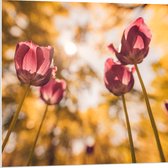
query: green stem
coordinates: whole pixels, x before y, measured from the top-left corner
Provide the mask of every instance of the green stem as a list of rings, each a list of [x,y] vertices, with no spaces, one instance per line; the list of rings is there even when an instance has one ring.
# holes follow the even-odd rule
[[[137,64],[134,64],[136,69],[137,74],[142,88],[146,104],[148,112],[148,113],[150,120],[153,130],[155,137],[155,138],[159,152],[161,161],[164,162],[166,161],[164,155],[161,144],[159,137],[158,131],[156,125],[152,112],[150,104],[147,93],[146,89],[144,84],[139,70]]]
[[[130,148],[132,160],[132,163],[136,163],[136,158],[135,154],[133,141],[132,136],[130,124],[127,110],[126,103],[124,95],[122,95],[122,100],[125,114],[127,127],[129,139],[130,144]]]
[[[32,148],[30,153],[29,156],[27,164],[27,166],[31,165],[31,163],[34,151],[38,138],[43,124],[45,118],[48,110],[48,105],[46,105],[46,107],[45,111],[43,115],[42,122],[41,120],[40,126],[36,135]]]
[[[14,114],[13,118],[10,125],[6,136],[3,143],[2,148],[2,152],[3,152],[6,145],[10,136],[10,135],[14,128],[17,120],[18,118],[18,116],[20,112],[22,106],[26,96],[27,96],[28,93],[30,88],[30,85],[27,85],[25,92],[19,105],[15,113]]]

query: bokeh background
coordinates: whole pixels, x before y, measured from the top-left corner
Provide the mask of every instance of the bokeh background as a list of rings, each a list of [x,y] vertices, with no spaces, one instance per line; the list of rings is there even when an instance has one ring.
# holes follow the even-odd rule
[[[25,2],[3,1],[2,12],[2,43],[2,102],[3,138],[5,137],[8,127],[25,88],[17,78],[14,63],[14,57],[15,47],[18,42],[30,40],[40,45],[50,45],[54,47],[54,63],[58,68],[57,77],[65,79],[67,83],[66,95],[59,106],[50,106],[37,144],[35,150],[33,161],[33,165],[55,165],[78,164],[97,164],[120,163],[130,163],[131,159],[124,114],[120,97],[114,96],[107,91],[103,83],[104,62],[109,57],[116,58],[107,48],[108,44],[113,42],[117,47],[119,45],[123,30],[128,24],[140,16],[144,18],[152,33],[152,39],[149,53],[146,59],[139,65],[149,96],[164,152],[168,161],[168,113],[164,108],[164,102],[168,97],[168,22],[168,5],[162,5],[122,4],[102,3],[75,3],[53,2]],[[3,166],[22,166],[26,165],[31,146],[38,128],[45,109],[45,104],[39,98],[39,87],[32,87],[30,92],[25,101],[20,114],[15,128],[12,133],[3,155]],[[158,162],[160,161],[143,96],[139,82],[135,72],[135,85],[131,93],[126,94],[126,97],[135,147],[136,154],[138,162]]]

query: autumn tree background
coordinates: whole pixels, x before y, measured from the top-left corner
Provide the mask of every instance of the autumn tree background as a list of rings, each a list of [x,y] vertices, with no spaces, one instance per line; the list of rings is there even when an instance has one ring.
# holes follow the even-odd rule
[[[65,79],[67,83],[67,88],[65,97],[58,106],[50,106],[48,114],[43,126],[35,151],[33,159],[33,165],[53,165],[76,164],[129,163],[131,162],[126,126],[124,114],[120,98],[114,96],[107,91],[104,85],[103,77],[105,60],[109,57],[115,57],[106,47],[112,42],[118,47],[124,29],[130,22],[141,15],[150,28],[152,33],[152,39],[148,56],[139,66],[146,86],[148,91],[153,111],[160,137],[166,159],[168,161],[168,113],[164,108],[164,102],[168,97],[168,31],[168,5],[162,5],[122,4],[102,3],[75,3],[53,2],[25,2],[3,1],[2,6],[2,92],[2,119],[3,123],[2,134],[2,138],[4,138],[13,115],[24,91],[24,85],[20,84],[15,72],[14,61],[14,55],[16,44],[21,41],[32,41],[40,45],[50,45],[54,47],[54,63],[58,68],[57,77]],[[15,128],[11,136],[3,154],[3,166],[25,166],[30,150],[32,144],[44,111],[45,105],[39,97],[39,87],[32,87],[24,103]],[[135,150],[138,162],[159,162],[159,156],[150,123],[140,85],[135,72],[135,83],[134,88],[126,97],[135,147]]]

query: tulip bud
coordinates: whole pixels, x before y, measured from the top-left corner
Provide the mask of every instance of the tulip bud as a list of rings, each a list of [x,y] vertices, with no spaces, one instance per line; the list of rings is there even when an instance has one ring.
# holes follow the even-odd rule
[[[121,42],[121,48],[119,52],[117,51],[113,45],[114,44],[111,44],[108,46],[111,51],[114,52],[118,59],[122,64],[136,64],[141,63],[146,56],[147,56],[149,49],[149,45],[152,36],[150,31],[146,24],[144,22],[143,18],[140,17],[130,24],[124,31]]]
[[[132,71],[127,67],[123,65],[119,62],[115,62],[110,58],[108,58],[105,63],[105,67],[104,80],[106,88],[115,95],[118,96],[122,95],[130,91],[133,87],[134,83],[134,79],[132,73]]]
[[[46,47],[42,47],[32,43],[33,42],[21,42],[17,44],[14,58],[15,66],[18,78],[21,82],[25,84],[29,84],[35,86],[42,86],[48,82],[51,76],[52,69],[50,67],[53,55],[54,50],[53,49],[51,46]]]
[[[49,105],[58,104],[62,99],[63,98],[66,87],[66,82],[63,80],[62,80],[51,78],[48,83],[40,88],[40,96],[43,101],[47,104]]]

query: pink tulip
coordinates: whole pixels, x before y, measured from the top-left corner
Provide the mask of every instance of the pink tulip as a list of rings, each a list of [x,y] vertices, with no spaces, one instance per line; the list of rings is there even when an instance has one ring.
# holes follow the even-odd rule
[[[115,62],[110,58],[108,58],[105,63],[105,69],[104,80],[106,88],[115,95],[118,96],[125,94],[125,93],[130,91],[133,87],[134,83],[134,79],[132,74],[132,70],[129,70],[129,68],[123,65],[119,62]]]
[[[128,26],[124,31],[121,42],[121,48],[119,52],[114,48],[113,44],[111,44],[108,46],[111,51],[114,52],[117,57],[122,64],[136,64],[141,63],[146,56],[147,56],[149,49],[149,45],[152,36],[150,31],[146,24],[144,22],[143,18],[140,17],[137,19]]]
[[[53,49],[51,46],[46,47],[42,47],[32,43],[33,42],[21,42],[19,43],[18,43],[16,48],[14,62],[15,60],[15,66],[17,74],[18,77],[21,82],[25,84],[28,84],[36,86],[41,86],[47,83],[49,80],[51,76],[51,71],[52,71],[50,67],[53,55],[54,50]]]
[[[43,101],[47,104],[49,105],[58,104],[62,99],[63,98],[66,87],[66,82],[63,80],[62,80],[51,78],[49,82],[45,85],[40,88],[40,96]]]

